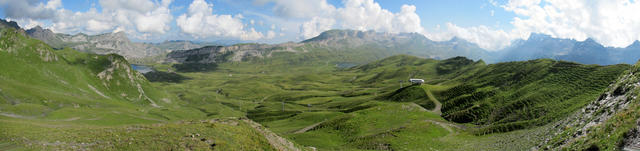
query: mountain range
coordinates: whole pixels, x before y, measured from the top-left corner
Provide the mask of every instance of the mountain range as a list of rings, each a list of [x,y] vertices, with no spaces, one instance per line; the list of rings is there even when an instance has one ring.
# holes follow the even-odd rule
[[[373,54],[374,58],[355,57],[355,60],[342,60],[346,62],[356,62],[360,64],[398,54],[406,54],[419,56],[427,58],[442,59],[458,56],[462,56],[476,60],[481,59],[488,63],[493,63],[511,61],[520,61],[544,58],[577,62],[587,64],[599,64],[604,65],[624,63],[633,65],[640,57],[640,41],[636,41],[632,44],[624,48],[606,47],[590,38],[583,41],[571,39],[554,38],[548,35],[536,33],[532,33],[526,41],[521,39],[513,41],[511,46],[498,50],[491,51],[480,48],[478,45],[457,37],[447,41],[434,41],[420,34],[414,33],[387,33],[371,31],[343,30],[329,30],[313,38],[296,43],[270,44],[261,44],[249,43],[237,45],[228,41],[216,42],[196,42],[180,40],[166,41],[159,43],[141,43],[131,42],[123,32],[109,33],[95,35],[77,34],[73,35],[54,33],[50,30],[37,26],[26,31],[29,36],[41,40],[55,48],[59,49],[67,47],[86,52],[101,54],[115,53],[130,58],[140,58],[157,56],[166,54],[175,50],[190,50],[210,49],[213,47],[201,48],[205,46],[224,46],[225,50],[239,50],[241,56],[236,56],[235,60],[245,57],[269,57],[273,50],[281,48],[289,52],[304,52],[311,49],[323,49],[333,52],[346,53],[354,55]],[[245,51],[249,48],[253,51]],[[170,56],[176,56],[176,52]],[[366,50],[367,52],[356,50]]]
[[[216,56],[220,56],[224,53],[233,52],[233,61],[245,60],[255,57],[261,58],[269,57],[275,52],[285,52],[302,53],[312,51],[308,55],[318,59],[337,63],[346,62],[361,64],[387,57],[400,54],[408,54],[427,58],[440,59],[462,56],[476,60],[481,59],[488,63],[493,63],[513,61],[522,61],[535,59],[548,58],[587,64],[596,64],[605,65],[625,63],[633,65],[640,57],[640,42],[636,42],[626,48],[605,47],[592,39],[587,39],[583,41],[578,41],[571,39],[554,38],[548,35],[534,33],[526,40],[517,40],[509,47],[496,51],[488,51],[471,42],[455,37],[448,41],[433,41],[420,34],[414,33],[384,33],[372,31],[340,30],[331,30],[322,33],[316,37],[296,43],[275,44],[271,45],[263,44],[246,44],[229,46],[207,47],[188,50],[174,51],[167,56],[168,62],[185,61],[190,62],[211,63]],[[199,55],[197,59],[189,54]]]
[[[640,57],[640,41],[636,41],[632,44],[624,48],[606,47],[589,38],[583,41],[577,41],[573,39],[566,39],[554,38],[548,35],[532,33],[527,40],[517,40],[513,42],[512,46],[495,52],[499,56],[495,62],[518,61],[545,58],[549,58],[559,60],[564,60],[587,64],[599,64],[603,65],[624,63],[629,64],[634,64]]]

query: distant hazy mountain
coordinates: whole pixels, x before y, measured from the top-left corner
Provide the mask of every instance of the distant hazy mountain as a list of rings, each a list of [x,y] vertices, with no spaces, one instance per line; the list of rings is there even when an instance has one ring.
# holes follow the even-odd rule
[[[370,31],[344,30],[330,30],[320,34],[319,36],[300,42],[318,47],[347,48],[346,51],[349,48],[366,48],[370,50],[377,50],[389,54],[408,54],[430,58],[443,59],[458,56],[464,56],[475,60],[479,59],[488,58],[488,52],[474,44],[462,39],[454,38],[448,41],[433,41],[421,34],[415,33],[389,33]]]
[[[206,44],[198,43],[190,41],[184,40],[173,40],[169,41],[165,41],[161,43],[153,43],[151,44],[159,48],[169,50],[171,51],[176,50],[185,50],[198,48],[206,46]]]
[[[99,54],[104,54],[115,53],[130,58],[138,58],[158,55],[166,53],[170,50],[159,48],[151,44],[139,43],[134,43],[129,40],[124,32],[110,33],[95,35],[88,35],[81,33],[73,35],[63,34],[57,34],[47,29],[43,29],[38,26],[31,29],[27,30],[27,34],[32,37],[43,41],[53,47],[59,49],[65,47],[70,47],[80,51]]]
[[[185,50],[170,54],[168,60],[172,61],[187,60],[178,58],[193,55],[203,55],[203,50],[209,50],[207,54],[234,52],[233,60],[237,61],[253,57],[271,57],[272,51],[301,52],[314,51],[310,55],[316,58],[328,58],[335,62],[343,62],[364,63],[399,54],[407,54],[427,58],[442,59],[461,56],[476,60],[481,59],[488,63],[493,63],[509,61],[518,61],[547,58],[570,61],[587,64],[599,64],[603,65],[623,63],[632,64],[640,59],[640,42],[636,41],[633,45],[623,48],[605,47],[591,39],[580,41],[569,39],[554,38],[548,35],[534,33],[526,40],[515,40],[511,46],[504,49],[492,52],[482,49],[478,45],[456,37],[448,41],[433,41],[419,33],[389,33],[370,31],[344,30],[331,30],[323,32],[319,36],[296,43],[275,44],[271,45],[265,44],[233,44],[241,41],[195,42],[181,40],[167,41],[160,43],[136,43],[129,40],[123,32],[94,35],[78,34],[74,35],[58,34],[38,26],[25,32],[30,36],[41,40],[55,48],[70,47],[80,51],[102,54],[115,53],[130,58],[138,58],[162,55],[177,50]],[[197,58],[211,61],[217,59],[201,56]],[[6,23],[8,27],[17,25]],[[205,47],[213,45],[221,47]],[[214,57],[220,55],[211,55],[207,57]]]
[[[13,21],[9,21],[2,19],[0,19],[0,28],[12,28],[18,30],[23,30],[18,26],[17,22]]]
[[[623,48],[605,47],[590,38],[583,41],[578,41],[571,39],[552,38],[551,36],[542,34],[532,33],[528,40],[518,40],[513,42],[512,46],[496,52],[497,56],[499,56],[496,62],[529,60],[533,59],[546,58],[561,60],[572,61],[585,64],[599,64],[603,65],[624,63],[633,64],[640,59],[640,42],[636,41],[630,46]]]
[[[273,57],[274,55],[288,52],[301,54],[282,58],[293,64],[300,62],[311,61],[321,61],[337,63],[343,62],[350,63],[365,63],[400,54],[406,54],[430,58],[440,59],[449,58],[457,56],[465,56],[476,60],[484,58],[490,58],[488,51],[481,49],[477,45],[458,38],[455,38],[449,41],[437,42],[429,39],[420,34],[414,33],[386,33],[370,31],[342,30],[330,30],[320,34],[319,36],[297,43],[288,43],[271,45],[265,44],[238,44],[230,46],[207,47],[189,50],[175,51],[170,53],[167,57],[167,62],[186,63],[212,63],[222,61],[239,61],[257,58]]]
[[[201,48],[197,48],[188,50],[179,50],[171,52],[167,56],[166,62],[181,63],[217,63],[227,61],[241,61],[253,58],[258,58],[271,57],[273,53],[282,52],[302,52],[300,46],[303,44],[289,43],[285,43],[283,44],[272,45],[264,44],[238,44],[230,46],[206,46]],[[298,50],[294,50],[294,48],[298,48]]]
[[[127,58],[141,58],[162,55],[175,50],[185,50],[199,48],[210,45],[228,45],[238,43],[241,41],[230,40],[209,42],[196,42],[185,40],[172,40],[159,43],[139,43],[130,41],[127,37],[125,33],[121,32],[100,34],[96,35],[88,35],[81,33],[73,35],[55,33],[48,29],[44,29],[39,26],[37,26],[26,31],[29,36],[40,40],[57,49],[61,49],[65,47],[70,47],[80,51],[99,54],[115,53],[126,57]],[[14,25],[6,25],[10,27]]]

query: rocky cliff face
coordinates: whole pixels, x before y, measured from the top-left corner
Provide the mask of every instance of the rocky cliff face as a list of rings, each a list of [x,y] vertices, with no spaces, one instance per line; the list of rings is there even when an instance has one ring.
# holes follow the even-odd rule
[[[578,150],[583,149],[602,149],[606,150],[613,149],[640,149],[640,120],[638,104],[638,94],[640,94],[640,71],[638,70],[640,66],[637,64],[631,69],[624,73],[616,82],[612,83],[600,97],[569,117],[553,124],[553,130],[548,138],[537,147],[537,149],[548,149],[557,150],[563,148],[570,148]],[[603,140],[611,141],[602,145],[595,142],[603,142]]]
[[[128,58],[139,58],[143,57],[159,55],[168,52],[168,50],[158,48],[154,46],[149,44],[139,43],[133,43],[127,38],[126,34],[122,32],[116,33],[109,33],[91,36],[83,34],[69,35],[60,34],[58,37],[63,44],[69,46],[74,49],[86,52],[94,53],[99,54],[104,54],[115,53],[124,56]]]
[[[178,63],[217,63],[227,61],[241,61],[252,58],[260,58],[269,57],[275,52],[299,52],[299,50],[293,49],[297,47],[302,46],[302,44],[290,43],[285,43],[283,44],[272,45],[264,44],[241,44],[229,46],[209,46],[188,50],[174,51],[168,54],[165,62]]]
[[[40,40],[55,48],[60,49],[65,47],[69,47],[80,51],[98,54],[106,54],[113,53],[121,55],[127,58],[138,58],[162,55],[179,48],[191,49],[200,47],[202,46],[188,42],[180,42],[155,44],[141,43],[136,43],[129,40],[124,32],[110,33],[95,35],[88,35],[81,33],[73,35],[63,34],[57,34],[48,29],[44,29],[38,26],[30,29],[25,32],[31,37]]]
[[[56,48],[61,48],[65,45],[63,45],[63,41],[54,33],[51,30],[47,29],[43,29],[42,27],[38,26],[35,27],[26,31],[27,35],[28,35],[33,38],[38,39],[50,45],[51,47]]]
[[[147,81],[141,73],[135,71],[127,61],[122,57],[118,55],[111,54],[104,56],[95,56],[94,58],[105,60],[104,62],[108,62],[109,63],[104,65],[97,75],[97,76],[101,81],[103,86],[108,90],[114,92],[119,92],[121,97],[123,97],[129,100],[138,101],[148,101],[150,105],[155,107],[159,107],[153,99],[148,96],[142,86]]]
[[[0,28],[13,28],[19,30],[23,30],[18,26],[17,22],[13,21],[9,21],[2,19],[0,19]]]

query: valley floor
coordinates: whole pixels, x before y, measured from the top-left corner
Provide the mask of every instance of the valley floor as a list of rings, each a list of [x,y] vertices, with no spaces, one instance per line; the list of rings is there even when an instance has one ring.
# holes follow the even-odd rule
[[[507,132],[478,135],[474,132],[480,126],[472,124],[461,124],[448,121],[442,117],[442,104],[436,94],[459,84],[442,82],[443,77],[421,75],[430,83],[417,86],[399,82],[405,78],[395,75],[387,79],[369,81],[376,74],[335,68],[329,65],[275,65],[237,62],[219,64],[215,70],[200,72],[184,72],[173,75],[174,80],[153,82],[151,86],[169,95],[174,104],[161,107],[101,108],[86,107],[66,108],[31,117],[14,114],[0,110],[0,150],[24,149],[69,150],[85,149],[106,150],[303,150],[509,150],[529,150],[549,137],[553,124]],[[169,64],[157,64],[153,67],[164,74],[171,74]],[[402,100],[405,95],[427,96],[422,100]],[[393,93],[403,93],[397,100],[389,99]],[[412,91],[406,94],[398,90]]]
[[[230,108],[238,113],[264,125],[276,133],[306,148],[312,147],[321,150],[475,150],[526,150],[538,144],[548,132],[545,126],[532,129],[478,136],[471,132],[477,126],[469,124],[459,124],[448,121],[439,116],[441,104],[432,93],[442,91],[450,87],[450,85],[433,85],[425,84],[419,87],[423,88],[429,99],[435,102],[435,108],[427,109],[413,102],[397,102],[381,100],[382,95],[399,88],[399,84],[387,81],[370,85],[349,81],[360,75],[347,71],[336,71],[329,67],[313,67],[297,66],[272,69],[262,66],[257,67],[239,63],[234,64],[224,64],[215,71],[205,72],[183,73],[189,79],[178,83],[155,83],[155,85],[180,96],[185,100],[192,100],[191,104],[203,104],[203,111],[205,106],[223,105],[215,108]],[[162,70],[164,66],[155,66]]]

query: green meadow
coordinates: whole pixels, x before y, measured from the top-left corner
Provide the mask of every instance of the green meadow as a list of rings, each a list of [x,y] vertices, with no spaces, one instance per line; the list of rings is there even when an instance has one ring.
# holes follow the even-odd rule
[[[92,55],[69,49],[55,50],[40,41],[25,37],[17,30],[3,29],[0,39],[0,122],[0,150],[314,150],[440,150],[529,150],[551,135],[552,123],[565,118],[599,97],[611,82],[633,66],[623,65],[598,66],[546,59],[488,64],[481,60],[472,60],[462,57],[439,60],[400,55],[384,58],[377,56],[378,51],[361,48],[342,52],[304,45],[309,53],[279,52],[268,58],[253,58],[238,62],[228,61],[213,64],[168,64],[137,61],[158,70],[144,75],[132,69],[128,61],[117,55]],[[426,81],[421,85],[413,85],[406,80],[410,78],[420,78]],[[620,115],[628,127],[632,118]],[[605,133],[598,133],[591,137],[602,137]]]

